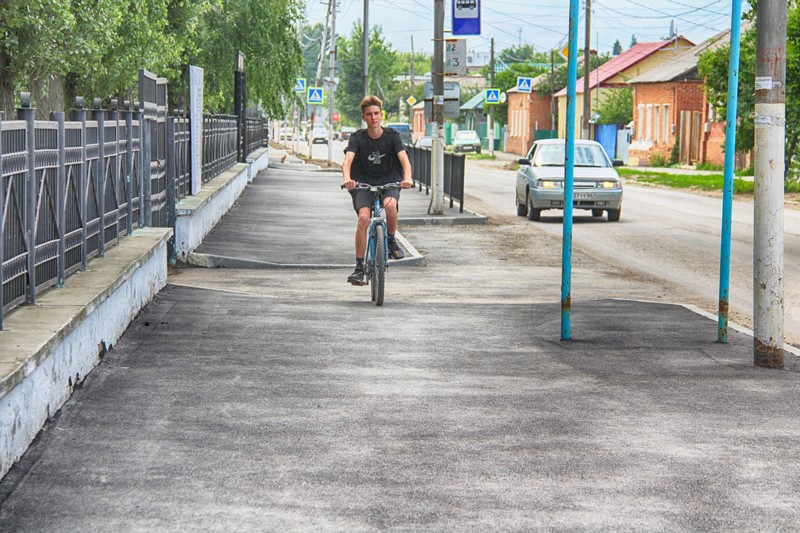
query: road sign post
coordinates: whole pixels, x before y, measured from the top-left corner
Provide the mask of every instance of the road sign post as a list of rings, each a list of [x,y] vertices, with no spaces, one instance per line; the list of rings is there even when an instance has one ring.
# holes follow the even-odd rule
[[[532,93],[532,78],[528,77],[517,77],[517,91],[521,93]]]

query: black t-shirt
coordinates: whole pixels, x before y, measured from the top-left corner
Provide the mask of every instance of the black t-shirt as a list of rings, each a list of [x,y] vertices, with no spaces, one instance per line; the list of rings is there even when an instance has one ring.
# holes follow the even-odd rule
[[[377,139],[370,139],[366,129],[362,129],[351,135],[346,151],[354,152],[355,157],[351,166],[351,178],[355,181],[372,185],[380,185],[402,181],[403,177],[402,166],[397,155],[406,149],[398,132],[392,128],[384,127],[382,136]]]

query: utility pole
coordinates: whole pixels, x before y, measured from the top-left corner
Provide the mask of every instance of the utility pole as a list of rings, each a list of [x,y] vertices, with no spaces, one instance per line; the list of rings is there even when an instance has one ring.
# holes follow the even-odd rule
[[[362,72],[363,88],[363,96],[365,97],[369,95],[369,80],[368,76],[369,70],[369,0],[363,0],[363,26],[362,30],[363,54],[363,68]],[[366,123],[362,120],[362,127],[366,127]]]
[[[329,0],[328,8],[322,34],[318,62],[315,79],[314,87],[318,87],[320,85],[322,65],[327,44],[327,34],[333,0]],[[311,105],[311,114],[307,132],[308,138],[308,158],[312,159],[313,135],[313,127],[315,120],[316,105]]]
[[[583,94],[583,105],[582,136],[583,139],[589,139],[590,126],[589,123],[591,112],[590,75],[591,67],[591,63],[590,59],[591,55],[591,0],[586,0],[585,13],[585,38],[584,61]]]
[[[444,0],[434,0],[434,49],[432,70],[433,78],[433,88],[432,111],[433,115],[432,134],[432,183],[433,187],[432,208],[432,213],[436,215],[442,215],[444,208],[444,141],[443,137],[444,129],[444,56],[443,52],[444,34]]]
[[[760,0],[757,7],[756,77],[755,88],[755,121],[754,256],[754,364],[761,367],[784,368],[783,329],[783,242],[784,238],[783,215],[785,160],[785,99],[786,43],[788,9],[786,0]]]
[[[335,28],[336,0],[330,0],[331,4],[331,31],[329,51],[329,78],[328,89],[329,107],[328,122],[329,126],[328,131],[328,141],[327,145],[328,151],[327,162],[329,168],[332,164],[333,154],[333,142],[334,120],[333,122],[334,106],[335,76],[336,48],[336,33]]]
[[[414,39],[412,34],[411,37],[411,52],[410,75],[410,86],[411,96],[413,96],[415,89],[415,74],[414,51]],[[412,133],[413,131],[413,106],[409,105],[408,108],[409,121],[412,125]]]
[[[489,109],[488,139],[489,148],[491,156],[494,157],[494,112],[495,106],[491,105]],[[495,79],[495,42],[493,37],[491,43],[490,70],[490,87],[494,89]]]
[[[555,86],[554,69],[554,57],[555,51],[551,49],[550,56],[551,63],[550,76],[551,84],[550,88],[551,100],[551,125],[550,130],[557,130],[556,119]]]

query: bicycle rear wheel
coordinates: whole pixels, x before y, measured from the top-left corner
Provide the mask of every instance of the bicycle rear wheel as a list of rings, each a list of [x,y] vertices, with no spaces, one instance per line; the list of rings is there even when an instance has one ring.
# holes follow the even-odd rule
[[[373,237],[375,240],[375,251],[373,267],[371,269],[370,281],[373,298],[377,306],[382,306],[384,301],[384,295],[386,264],[387,258],[385,228],[381,225],[375,225]]]

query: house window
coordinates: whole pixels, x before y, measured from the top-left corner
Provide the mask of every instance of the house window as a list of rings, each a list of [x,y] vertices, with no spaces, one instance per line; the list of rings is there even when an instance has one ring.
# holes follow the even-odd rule
[[[639,104],[637,108],[638,119],[637,130],[636,136],[638,141],[642,141],[644,138],[644,110],[645,106],[643,104]]]
[[[651,103],[646,106],[646,122],[645,141],[652,141],[653,112],[653,107]]]
[[[664,125],[664,129],[663,136],[664,142],[667,142],[670,136],[671,126],[671,117],[669,113],[669,105],[664,103],[663,107],[664,111],[663,112],[664,119],[663,123]]]
[[[654,139],[655,143],[660,143],[660,138],[661,110],[660,106],[656,105],[654,111]]]

